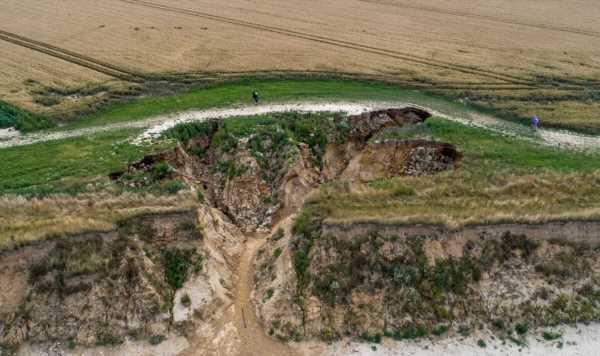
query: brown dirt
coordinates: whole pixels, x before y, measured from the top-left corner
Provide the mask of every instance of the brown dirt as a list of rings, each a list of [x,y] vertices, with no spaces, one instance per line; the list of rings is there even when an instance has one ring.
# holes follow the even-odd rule
[[[239,278],[238,283],[236,288],[237,292],[235,300],[235,323],[240,335],[242,348],[240,349],[239,356],[246,356],[275,355],[286,356],[296,355],[295,351],[287,344],[282,343],[266,335],[265,331],[258,321],[255,315],[255,309],[250,297],[253,289],[252,282],[254,271],[252,262],[258,250],[265,244],[267,235],[256,235],[253,237],[249,237],[242,255],[240,261],[238,273]]]

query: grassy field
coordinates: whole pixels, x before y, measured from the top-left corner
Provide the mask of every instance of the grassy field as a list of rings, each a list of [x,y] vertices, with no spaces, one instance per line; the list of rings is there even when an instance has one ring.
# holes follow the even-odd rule
[[[394,81],[466,100],[522,117],[539,114],[545,124],[600,132],[598,91],[600,34],[597,25],[600,10],[593,0],[545,1],[543,12],[537,11],[538,1],[428,0],[337,0],[321,3],[305,0],[282,3],[276,0],[195,1],[191,0],[107,0],[100,4],[90,0],[69,0],[58,3],[51,0],[7,0],[0,3],[0,50],[5,54],[0,60],[4,80],[0,84],[0,99],[22,108],[59,119],[78,117],[79,112],[88,112],[107,102],[156,89],[176,88],[244,74],[256,74],[321,72],[336,76],[345,73]]]
[[[415,90],[401,89],[392,85],[365,82],[330,80],[308,80],[265,81],[255,80],[191,91],[177,95],[165,96],[152,96],[112,106],[61,128],[66,130],[91,126],[144,119],[151,116],[188,110],[230,106],[249,102],[251,90],[257,89],[265,102],[338,99],[351,100],[364,100],[373,99],[415,103],[448,113],[458,115],[476,112],[467,105],[422,93]],[[139,147],[125,142],[140,131],[131,129],[85,137],[48,142],[0,150],[4,159],[0,161],[0,194],[12,193],[42,195],[57,191],[78,192],[89,182],[121,168],[127,163],[139,158],[154,147]],[[521,142],[491,139],[488,133],[449,123],[444,124],[434,121],[432,128],[439,139],[453,142],[470,152],[475,165],[484,165],[492,161],[496,166],[481,168],[494,171],[499,165],[508,169],[523,169],[546,168],[560,170],[580,170],[599,167],[584,154],[568,153]]]
[[[465,157],[457,169],[432,176],[418,177],[399,177],[366,185],[350,186],[342,184],[325,185],[310,201],[325,210],[330,221],[349,223],[360,221],[384,223],[421,223],[440,224],[455,228],[467,224],[513,222],[539,222],[564,219],[600,219],[600,156],[569,152],[540,146],[506,137],[500,137],[479,129],[466,127],[440,119],[432,118],[427,121],[428,131],[434,139],[455,144]]]
[[[110,172],[122,169],[129,163],[141,158],[143,154],[151,149],[129,144],[123,141],[140,131],[131,130],[101,134],[90,137],[74,138],[0,150],[2,157],[0,172],[0,195],[12,193],[37,196],[60,192],[78,193],[82,191],[88,183],[95,181],[97,177],[106,178]]]
[[[253,90],[258,90],[263,103],[287,101],[318,100],[369,100],[411,102],[437,109],[453,112],[465,112],[469,110],[465,105],[426,94],[421,91],[408,89],[393,85],[375,82],[344,80],[319,80],[309,79],[276,80],[247,79],[233,84],[219,85],[205,89],[192,90],[175,95],[161,96],[151,96],[125,103],[115,104],[105,109],[84,117],[77,121],[59,128],[61,130],[78,128],[144,119],[156,115],[179,112],[194,109],[204,109],[218,107],[227,107],[237,105],[248,105],[251,101],[251,94]]]
[[[405,138],[425,133],[433,139],[453,143],[465,156],[457,170],[426,177],[402,177],[365,185],[327,184],[310,200],[328,212],[329,219],[340,222],[367,221],[410,223],[414,222],[439,223],[455,227],[478,222],[522,221],[534,222],[555,219],[600,218],[600,156],[551,148],[469,127],[435,117],[428,120],[425,132],[418,130],[393,134]],[[134,146],[128,140],[139,135],[139,129],[130,129],[77,138],[59,140],[0,150],[0,211],[4,219],[0,237],[6,244],[22,236],[26,241],[47,236],[42,230],[57,233],[109,228],[119,217],[135,215],[137,211],[161,211],[162,198],[169,200],[164,209],[187,209],[194,199],[183,193],[170,198],[152,195],[142,192],[124,194],[109,181],[108,174],[122,169],[145,154],[165,147],[165,142],[149,146]],[[257,88],[266,101],[313,99],[372,99],[415,102],[448,112],[469,113],[473,110],[462,103],[451,102],[412,90],[401,90],[394,86],[361,82],[307,81],[276,81],[240,83],[165,97],[147,97],[131,103],[119,104],[81,120],[66,128],[71,128],[141,119],[151,115],[190,109],[230,105],[247,101],[251,88]],[[112,212],[110,205],[121,206]]]

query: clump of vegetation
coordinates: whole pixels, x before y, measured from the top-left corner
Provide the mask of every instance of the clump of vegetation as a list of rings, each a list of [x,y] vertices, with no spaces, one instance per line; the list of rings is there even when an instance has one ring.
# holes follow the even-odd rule
[[[164,188],[167,193],[172,195],[177,193],[182,190],[186,187],[184,183],[178,180],[172,180],[174,181],[170,181],[165,184]]]
[[[278,241],[284,237],[284,232],[282,228],[279,228],[271,237],[271,241]]]
[[[33,114],[14,107],[4,102],[0,101],[0,128],[5,128],[14,127],[20,131],[27,132],[54,127],[56,124],[51,119]]]
[[[174,290],[181,288],[189,276],[191,272],[201,264],[202,257],[193,249],[168,249],[163,252],[163,257],[164,273],[165,279],[169,286]]]
[[[516,324],[515,329],[518,335],[524,335],[528,332],[529,328],[528,324],[524,323],[518,323],[520,324]]]
[[[153,335],[149,338],[148,342],[152,345],[157,345],[161,343],[166,340],[166,336],[164,335],[160,335],[160,334],[158,335]]]
[[[428,330],[424,325],[418,324],[413,324],[398,330],[391,332],[385,332],[385,336],[391,337],[396,340],[409,340],[421,338],[425,337],[429,334]]]
[[[147,168],[130,170],[119,177],[118,180],[123,190],[140,190],[153,192],[160,195],[164,194],[173,195],[186,188],[186,184],[177,179],[172,179],[174,175],[174,170],[167,162],[159,161]]]
[[[486,348],[487,346],[486,342],[484,340],[480,339],[477,341],[477,345],[482,348]]]
[[[121,344],[124,342],[124,338],[118,335],[115,335],[106,329],[102,328],[101,330],[97,332],[96,337],[96,345],[99,346],[112,346]]]
[[[437,325],[433,327],[431,332],[433,335],[440,336],[444,334],[448,331],[448,326],[446,325],[440,324],[442,325]]]
[[[303,294],[310,281],[310,274],[308,270],[310,263],[310,253],[316,239],[320,238],[321,232],[321,223],[324,213],[317,208],[309,207],[303,210],[297,217],[294,223],[292,231],[294,235],[291,248],[293,264],[297,279],[297,294],[299,303],[303,305],[302,298]]]
[[[186,307],[190,307],[191,305],[191,299],[188,293],[184,293],[186,294],[183,294],[180,300],[181,304]]]
[[[195,122],[180,124],[175,126],[163,132],[162,137],[173,139],[183,142],[186,142],[192,139],[203,137],[211,137],[213,133],[217,130],[218,126],[218,122],[211,120],[207,121]]]
[[[224,161],[217,162],[217,165],[213,168],[213,172],[219,172],[226,176],[228,180],[237,177],[243,175],[247,171],[247,167],[243,165],[237,166],[233,160],[228,160]]]
[[[552,341],[558,339],[562,337],[562,333],[548,330],[547,330],[542,333],[544,340],[548,341]]]
[[[380,334],[374,334],[372,335],[367,333],[363,333],[360,338],[366,342],[373,343],[381,343],[381,339],[382,339]]]
[[[171,175],[172,171],[171,167],[165,162],[159,162],[154,164],[151,168],[151,175],[153,179],[159,181],[167,178]]]

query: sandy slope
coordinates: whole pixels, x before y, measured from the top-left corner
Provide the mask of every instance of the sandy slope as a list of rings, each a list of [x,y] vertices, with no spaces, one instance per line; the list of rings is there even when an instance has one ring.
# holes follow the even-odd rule
[[[325,345],[314,343],[305,343],[298,345],[305,355],[342,356],[427,356],[504,356],[513,355],[536,356],[595,356],[600,354],[600,324],[573,326],[562,326],[556,329],[561,331],[563,335],[559,340],[547,341],[538,335],[528,337],[528,346],[519,346],[509,341],[504,342],[498,339],[492,339],[490,335],[484,336],[470,336],[463,340],[456,338],[448,338],[437,340],[403,341],[398,342],[386,338],[381,344],[375,344],[351,342],[340,342],[329,345]],[[478,339],[483,339],[486,344],[485,349],[477,345]]]

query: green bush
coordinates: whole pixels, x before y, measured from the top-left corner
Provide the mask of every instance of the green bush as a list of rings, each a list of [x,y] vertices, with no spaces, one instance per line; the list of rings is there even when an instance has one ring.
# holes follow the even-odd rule
[[[182,190],[185,189],[185,184],[180,181],[176,180],[174,180],[165,184],[164,188],[167,193],[172,195],[177,193]]]
[[[505,328],[505,324],[503,320],[501,319],[497,319],[493,321],[492,322],[492,326],[498,330],[504,330]]]
[[[280,228],[275,232],[276,233],[272,235],[271,240],[273,241],[277,241],[284,237],[284,233],[283,229]]]
[[[26,132],[49,128],[56,126],[56,125],[51,119],[35,115],[32,114],[14,107],[4,102],[0,101],[0,128],[14,127],[20,131]]]
[[[548,331],[544,331],[542,335],[544,339],[548,341],[552,341],[558,339],[562,337],[562,335],[560,332]]]
[[[191,299],[189,295],[190,294],[185,293],[181,298],[180,301],[183,306],[188,307],[191,305]]]
[[[275,249],[273,254],[274,258],[278,258],[281,254],[282,253],[282,249],[281,248],[277,248]]]
[[[154,180],[161,180],[166,178],[169,177],[172,171],[171,167],[165,162],[159,162],[155,164],[154,164],[151,169],[151,174]]]
[[[189,250],[171,249],[163,252],[163,262],[165,271],[164,272],[166,282],[175,290],[181,288],[189,276],[192,263],[192,258],[195,253],[195,250]]]
[[[523,335],[527,333],[529,329],[528,328],[528,324],[524,323],[520,323],[515,326],[515,330],[519,335]]]
[[[477,341],[477,345],[482,348],[486,348],[487,346],[486,342],[484,340],[480,339]]]
[[[439,325],[437,325],[432,328],[432,334],[438,336],[440,336],[444,334],[448,331],[448,326],[441,324]]]
[[[422,325],[412,325],[396,331],[391,334],[392,338],[396,340],[400,340],[405,339],[410,340],[424,337],[428,335],[428,331],[426,327]]]
[[[164,137],[174,139],[183,142],[189,141],[190,139],[205,136],[210,137],[217,127],[217,123],[212,121],[204,121],[200,122],[196,122],[180,124],[176,126],[165,131],[161,136]]]
[[[314,240],[320,237],[321,231],[321,224],[323,217],[323,212],[315,206],[307,206],[296,218],[291,232],[295,235],[292,241],[292,252],[293,264],[297,277],[297,295],[301,296],[303,291],[309,283],[310,275],[307,270],[310,264],[310,252],[314,244]]]

